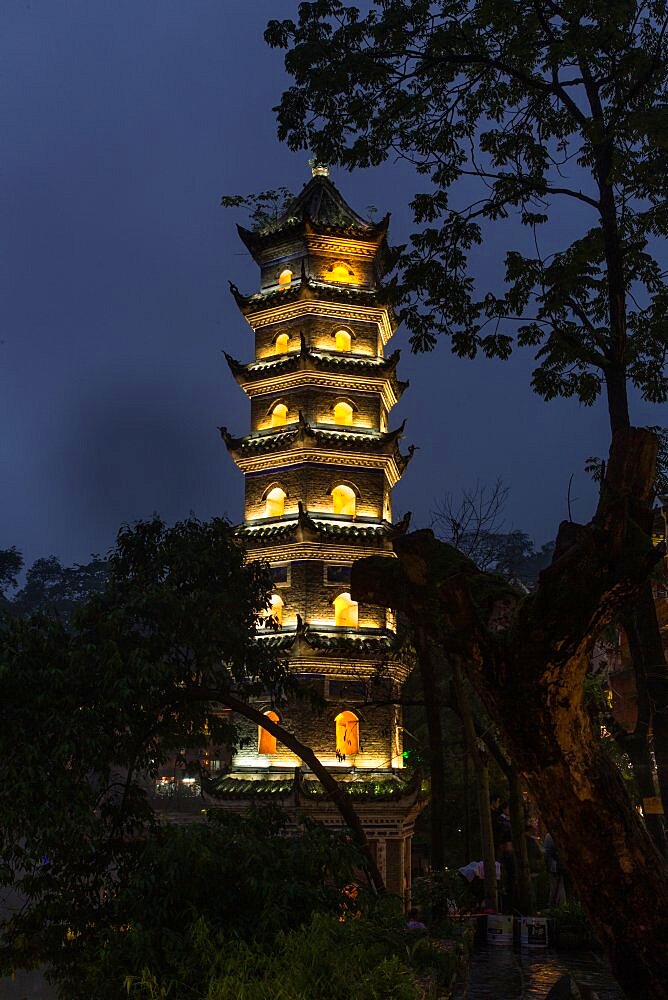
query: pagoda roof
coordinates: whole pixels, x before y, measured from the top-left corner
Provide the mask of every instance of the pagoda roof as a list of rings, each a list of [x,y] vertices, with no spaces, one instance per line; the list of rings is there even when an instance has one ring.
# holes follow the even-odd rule
[[[382,289],[371,289],[342,284],[319,281],[308,276],[303,267],[301,277],[286,285],[276,287],[246,295],[242,294],[236,285],[230,281],[230,288],[242,314],[246,316],[277,305],[304,300],[324,300],[349,304],[374,306],[390,304],[382,297]]]
[[[308,799],[327,800],[328,793],[315,776],[303,774],[300,769],[272,776],[260,773],[228,773],[216,778],[207,778],[205,789],[213,798],[228,799],[283,799],[295,795],[301,795]],[[412,773],[404,776],[389,770],[385,772],[373,771],[365,774],[359,771],[338,782],[353,800],[359,802],[397,801],[409,797],[417,797],[420,785],[419,777]]]
[[[311,650],[325,652],[336,652],[337,656],[373,659],[393,654],[400,655],[405,648],[405,641],[392,632],[384,629],[353,629],[343,626],[332,626],[312,625],[304,621],[298,614],[296,628],[274,630],[270,628],[258,632],[256,638],[275,651],[290,651],[298,641],[305,643]]]
[[[365,451],[391,455],[401,460],[403,469],[414,452],[410,447],[408,457],[398,454],[398,441],[404,432],[405,420],[396,430],[385,432],[348,428],[344,430],[335,427],[327,428],[310,425],[299,410],[299,420],[283,430],[270,429],[239,437],[232,436],[225,427],[219,428],[222,437],[231,455],[236,458],[243,458],[288,450],[295,445],[310,443],[326,448],[344,451]]]
[[[232,373],[239,385],[243,387],[275,377],[280,377],[300,371],[333,372],[353,376],[388,378],[398,400],[410,383],[399,380],[395,374],[400,355],[398,350],[385,359],[353,354],[349,352],[341,353],[315,351],[308,347],[302,337],[301,350],[286,354],[253,361],[245,365],[237,361],[225,352],[226,359]]]
[[[306,233],[344,237],[380,244],[385,237],[389,223],[389,214],[376,224],[362,217],[348,204],[328,176],[317,174],[303,188],[301,192],[289,203],[284,213],[275,221],[257,230],[250,230],[237,225],[239,236],[254,257],[259,253],[272,245]]]
[[[391,536],[392,528],[389,524],[331,523],[325,521],[315,520],[306,513],[313,541],[326,542],[341,542],[346,544],[373,547],[388,542]],[[299,519],[282,523],[263,524],[256,526],[243,526],[238,531],[238,535],[246,545],[259,546],[268,546],[312,539],[304,536],[304,526],[299,524]]]

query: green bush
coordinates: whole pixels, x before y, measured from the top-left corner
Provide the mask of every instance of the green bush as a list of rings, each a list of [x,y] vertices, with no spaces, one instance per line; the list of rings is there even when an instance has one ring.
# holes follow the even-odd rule
[[[126,994],[134,1000],[303,1000],[339,1000],[343,996],[353,996],[358,1000],[418,1000],[420,993],[415,976],[409,965],[393,949],[400,934],[398,926],[383,925],[363,916],[343,921],[332,915],[314,914],[309,924],[296,931],[280,932],[272,945],[247,943],[214,935],[202,924],[192,930],[192,961],[206,970],[206,983],[197,989],[190,987],[187,969],[177,978],[165,979],[146,968],[139,977],[127,977]]]

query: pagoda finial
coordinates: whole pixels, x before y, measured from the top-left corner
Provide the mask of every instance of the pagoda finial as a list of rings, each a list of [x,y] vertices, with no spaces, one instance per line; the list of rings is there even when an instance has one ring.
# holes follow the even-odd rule
[[[315,160],[310,160],[311,170],[313,177],[319,176],[328,177],[329,175],[329,166],[319,163]]]

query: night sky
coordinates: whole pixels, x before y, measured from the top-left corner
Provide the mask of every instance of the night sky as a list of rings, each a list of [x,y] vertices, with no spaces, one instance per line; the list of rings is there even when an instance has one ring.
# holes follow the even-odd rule
[[[245,292],[256,290],[258,272],[234,230],[245,215],[218,207],[221,194],[246,193],[284,185],[296,191],[309,179],[308,154],[294,154],[277,142],[272,108],[288,83],[280,52],[270,50],[261,38],[267,18],[293,15],[298,0],[33,0],[29,3],[4,0],[0,13],[2,157],[2,329],[0,333],[0,547],[16,545],[28,560],[54,553],[68,564],[108,550],[121,523],[159,513],[169,522],[188,514],[241,516],[242,478],[219,439],[218,424],[244,434],[249,426],[249,404],[227,369],[223,349],[245,362],[251,358],[252,335],[227,289],[230,278]],[[607,452],[608,428],[604,403],[588,410],[573,401],[544,402],[529,391],[531,357],[524,351],[507,363],[453,358],[444,340],[432,355],[412,356],[402,329],[389,346],[404,347],[399,375],[412,383],[392,415],[391,427],[407,417],[405,444],[420,446],[403,482],[394,491],[394,517],[411,509],[416,527],[430,523],[430,512],[443,494],[502,478],[511,490],[504,526],[524,529],[540,544],[553,536],[566,511],[568,480],[573,472],[574,518],[587,520],[595,492],[582,468],[586,457]],[[392,213],[391,240],[401,243],[410,231],[408,202],[417,182],[407,166],[390,164],[373,171],[331,174],[344,196],[361,214],[370,203]],[[523,242],[523,233],[498,227],[475,258],[480,280],[497,275],[505,247]],[[561,209],[559,231],[551,230],[546,245],[556,250],[564,234],[579,232],[578,211],[568,218]],[[659,409],[633,399],[632,418],[637,423],[661,423]]]

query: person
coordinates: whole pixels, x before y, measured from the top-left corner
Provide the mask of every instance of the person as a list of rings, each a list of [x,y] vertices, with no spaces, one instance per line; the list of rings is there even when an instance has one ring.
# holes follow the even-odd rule
[[[413,930],[426,930],[426,926],[419,918],[419,912],[416,907],[412,907],[408,913],[408,917],[407,928]]]
[[[566,871],[561,863],[556,845],[549,831],[545,837],[543,843],[545,854],[545,860],[549,875],[550,886],[549,893],[549,907],[559,906],[566,902]]]

